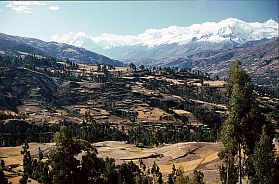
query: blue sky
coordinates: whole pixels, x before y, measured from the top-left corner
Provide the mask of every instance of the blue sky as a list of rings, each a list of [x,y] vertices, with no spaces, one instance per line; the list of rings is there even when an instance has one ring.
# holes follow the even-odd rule
[[[134,2],[122,1],[112,2],[114,1],[98,2],[95,1],[79,2],[72,1],[66,2],[23,2],[23,4],[12,2],[0,1],[0,32],[9,34],[39,38],[45,40],[49,40],[53,35],[60,34],[64,34],[70,32],[84,32],[92,36],[97,36],[103,33],[125,34],[136,35],[141,33],[147,29],[154,28],[158,29],[168,27],[173,25],[180,26],[188,26],[195,23],[201,23],[211,21],[217,22],[230,17],[235,17],[250,22],[256,21],[261,22],[271,19],[278,21],[278,0],[221,1],[203,0],[198,0],[194,1],[138,1]]]

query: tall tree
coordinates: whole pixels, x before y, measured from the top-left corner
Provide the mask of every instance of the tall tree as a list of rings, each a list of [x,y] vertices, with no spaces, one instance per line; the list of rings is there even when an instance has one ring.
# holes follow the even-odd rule
[[[244,70],[241,66],[240,60],[236,60],[232,65],[229,72],[227,88],[228,106],[229,113],[228,117],[223,126],[222,131],[222,140],[224,147],[220,153],[220,157],[225,160],[226,166],[226,183],[235,183],[235,171],[234,164],[236,160],[235,157],[238,153],[238,169],[239,183],[242,183],[242,159],[241,152],[242,154],[242,149],[246,147],[245,141],[247,136],[247,127],[250,122],[249,115],[253,106],[254,102],[253,93],[253,88],[248,74]]]
[[[260,176],[265,167],[271,169],[274,162],[270,162],[265,163],[270,166],[265,166],[265,164],[259,164],[260,160],[254,158],[258,158],[266,156],[266,159],[276,160],[272,156],[272,141],[273,137],[272,130],[272,126],[270,126],[270,121],[266,121],[266,117],[260,112],[258,105],[253,94],[253,87],[249,76],[241,66],[240,60],[236,60],[232,65],[229,72],[227,88],[228,106],[229,114],[222,128],[222,138],[223,148],[219,154],[220,158],[224,160],[225,166],[223,164],[220,169],[221,179],[223,183],[237,183],[237,175],[239,183],[242,183],[242,174],[247,174],[249,181],[258,183],[258,179],[265,176]],[[264,131],[261,135],[262,129],[267,131],[269,131],[267,135]],[[236,160],[238,163],[238,168],[235,167]],[[245,171],[243,171],[243,166],[245,163]],[[244,156],[240,155],[244,152]],[[269,138],[266,138],[268,134]],[[268,151],[269,149],[269,153],[265,153]],[[239,173],[237,174],[237,168]],[[262,182],[264,183],[268,180]],[[259,143],[255,143],[259,141]]]
[[[23,154],[23,170],[24,170],[21,180],[20,178],[20,183],[27,183],[28,177],[32,175],[32,160],[31,155],[29,150],[29,146],[27,142],[26,141],[25,145],[22,146],[23,150],[22,149],[21,154]]]
[[[275,167],[275,161],[274,144],[272,143],[273,139],[274,132],[273,131],[273,127],[265,125],[264,125],[262,129],[262,133],[259,142],[256,143],[255,149],[253,157],[253,163],[255,170],[255,180],[254,178],[255,183],[264,184],[268,183],[272,183],[273,175]]]
[[[85,180],[97,181],[95,175],[91,175],[93,170],[96,170],[95,166],[98,167],[99,165],[94,164],[97,158],[95,155],[97,154],[97,150],[89,143],[85,141],[75,139],[71,137],[66,126],[62,126],[59,132],[55,133],[54,138],[55,143],[56,141],[56,146],[51,149],[48,154],[49,162],[52,169],[51,173],[53,177],[53,184],[71,184],[78,183]],[[75,157],[82,152],[86,153],[85,154],[82,159],[83,172],[81,172],[80,161]],[[91,167],[86,168],[89,164]]]

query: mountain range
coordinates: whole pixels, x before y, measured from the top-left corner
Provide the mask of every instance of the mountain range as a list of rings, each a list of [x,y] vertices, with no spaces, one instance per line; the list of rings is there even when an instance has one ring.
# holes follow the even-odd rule
[[[225,79],[228,70],[232,61],[238,58],[242,60],[243,65],[252,77],[253,80],[259,83],[267,83],[278,84],[279,58],[279,54],[278,23],[272,19],[262,23],[256,22],[250,23],[234,18],[229,18],[217,23],[211,22],[184,27],[173,26],[159,30],[157,29],[150,29],[136,36],[104,34],[96,37],[91,37],[84,33],[70,33],[60,37],[58,36],[53,37],[54,41],[48,42],[32,38],[27,38],[0,33],[0,52],[20,52],[45,56],[49,56],[61,59],[67,59],[79,63],[101,63],[119,66],[133,62],[137,65],[144,65],[147,67],[185,67],[193,69],[197,69],[208,73],[212,76],[218,76]]]
[[[196,24],[186,27],[171,26],[167,28],[159,29],[148,29],[143,33],[135,36],[129,35],[104,34],[94,37],[90,36],[83,32],[75,33],[72,32],[61,36],[54,36],[52,39],[58,42],[70,44],[100,53],[112,58],[117,59],[125,63],[134,63],[139,66],[143,64],[148,67],[172,66],[183,67],[187,67],[201,70],[215,76],[225,77],[231,62],[236,59],[240,58],[248,72],[255,76],[257,79],[263,77],[278,78],[277,71],[279,71],[278,64],[278,23],[272,19],[262,23],[256,22],[247,22],[234,18],[229,18],[218,22],[208,22],[200,24]]]
[[[134,59],[143,58],[166,60],[185,56],[205,50],[219,49],[228,45],[239,45],[251,41],[260,40],[265,38],[269,39],[278,36],[278,23],[272,19],[262,23],[256,22],[249,23],[235,18],[229,18],[218,22],[208,22],[200,24],[196,24],[186,27],[171,26],[167,28],[159,29],[148,29],[143,33],[135,36],[131,35],[102,34],[102,35],[94,37],[90,36],[83,32],[75,33],[71,32],[61,36],[53,36],[53,41],[70,44],[100,53],[116,59],[129,62]]]
[[[52,57],[64,60],[68,59],[71,61],[78,63],[85,63],[92,64],[101,63],[108,64],[116,66],[121,66],[124,64],[116,60],[114,60],[107,57],[85,49],[83,48],[70,45],[64,43],[50,42],[46,42],[38,39],[15,36],[9,35],[2,33],[0,33],[0,54],[15,54],[13,53],[20,54],[32,54],[39,55],[45,57]]]

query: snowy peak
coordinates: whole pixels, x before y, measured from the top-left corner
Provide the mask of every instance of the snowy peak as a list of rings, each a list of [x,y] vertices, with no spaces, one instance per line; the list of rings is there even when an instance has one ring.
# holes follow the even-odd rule
[[[200,24],[196,24],[186,27],[171,26],[163,29],[147,29],[144,33],[137,35],[118,35],[105,33],[99,36],[93,37],[82,32],[76,33],[71,32],[61,36],[57,35],[52,38],[53,41],[65,43],[80,47],[83,47],[90,50],[99,49],[109,49],[117,47],[126,46],[139,45],[151,47],[167,44],[174,44],[182,45],[194,42],[208,42],[217,43],[231,41],[238,43],[244,43],[250,41],[261,40],[259,39],[278,37],[278,23],[272,19],[262,23],[256,22],[250,22],[250,23],[234,18],[229,18],[218,22],[208,22]]]
[[[90,37],[83,32],[73,33],[75,32],[70,32],[61,36],[57,35],[55,35],[52,37],[52,41],[69,44],[72,45],[79,47],[85,48],[89,50],[93,50],[99,47]]]

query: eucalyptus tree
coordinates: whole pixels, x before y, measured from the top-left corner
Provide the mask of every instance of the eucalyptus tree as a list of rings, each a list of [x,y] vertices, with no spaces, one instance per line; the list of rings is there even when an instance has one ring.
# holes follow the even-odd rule
[[[243,165],[242,162],[243,156],[240,155],[244,152],[251,149],[254,145],[254,138],[251,143],[250,131],[251,133],[255,127],[259,127],[255,123],[253,114],[256,108],[253,93],[253,87],[249,76],[242,67],[240,60],[236,60],[232,65],[229,72],[227,88],[228,106],[229,113],[228,117],[224,123],[222,129],[222,137],[221,139],[224,146],[219,155],[224,161],[227,166],[223,166],[226,174],[223,178],[225,183],[237,183],[237,174],[239,178],[239,183],[242,183],[242,176],[243,172],[242,169]],[[238,168],[236,168],[235,164],[238,160]],[[238,169],[238,174],[236,173]],[[238,155],[238,158],[235,156]]]

